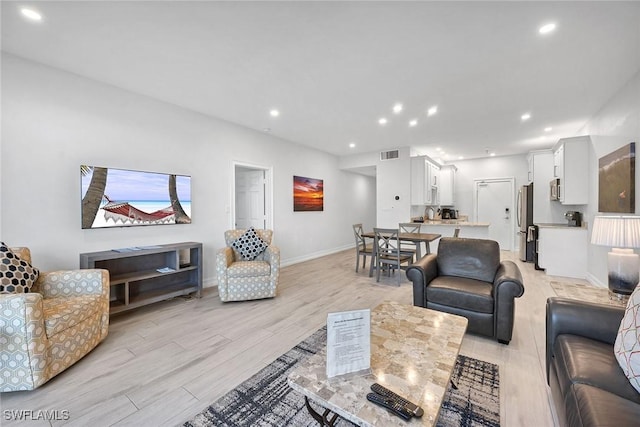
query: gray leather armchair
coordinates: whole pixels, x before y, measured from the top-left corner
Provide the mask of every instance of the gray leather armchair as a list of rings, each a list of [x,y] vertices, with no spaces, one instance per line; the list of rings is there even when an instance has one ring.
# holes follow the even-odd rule
[[[614,354],[614,345],[620,324],[624,314],[624,308],[554,297],[547,300],[546,311],[546,361],[547,381],[550,387],[560,426],[584,427],[617,426],[637,426],[640,419],[640,394],[633,387],[618,364]]]
[[[514,321],[515,299],[523,295],[524,287],[521,272],[513,261],[500,261],[500,252],[498,243],[491,240],[464,238],[441,238],[437,254],[428,254],[407,268],[407,276],[413,283],[413,305],[464,316],[469,320],[468,328],[469,332],[496,338],[500,343],[507,344],[511,341]]]

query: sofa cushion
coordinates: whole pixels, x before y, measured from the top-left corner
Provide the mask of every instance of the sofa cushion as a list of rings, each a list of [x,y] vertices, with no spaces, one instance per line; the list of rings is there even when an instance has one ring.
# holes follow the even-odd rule
[[[438,274],[442,276],[455,276],[468,278],[488,282],[493,282],[500,263],[500,252],[498,242],[490,240],[463,238],[442,238],[438,246],[437,264],[438,266]]]
[[[567,425],[574,426],[596,427],[609,426],[633,426],[637,425],[640,418],[640,405],[617,395],[587,384],[574,384],[569,394],[565,396],[565,400],[567,419]]]
[[[268,246],[258,235],[253,227],[250,227],[245,233],[232,243],[232,247],[238,251],[244,260],[253,260],[265,250]]]
[[[555,356],[554,360],[561,392],[565,396],[574,384],[585,384],[593,386],[640,404],[640,396],[630,384],[617,363],[610,344],[575,335],[563,334],[557,337],[553,350]]]
[[[0,242],[0,293],[28,293],[40,274],[37,268],[32,267],[30,263],[22,259],[10,249],[2,242]]]
[[[271,269],[269,263],[262,261],[241,261],[232,263],[230,267],[227,270],[227,274],[229,278],[251,277],[256,276],[269,276],[271,273]]]
[[[427,300],[429,302],[476,312],[492,314],[494,310],[493,287],[492,283],[461,277],[440,276],[432,280],[426,289],[427,295]]]
[[[631,384],[640,393],[640,286],[637,286],[632,293],[628,300],[624,315],[619,328],[614,345],[614,353],[619,365]]]
[[[47,298],[43,299],[43,307],[46,336],[50,337],[56,334],[74,326],[101,311],[101,305],[102,303],[100,295],[83,295],[83,296],[52,298]]]

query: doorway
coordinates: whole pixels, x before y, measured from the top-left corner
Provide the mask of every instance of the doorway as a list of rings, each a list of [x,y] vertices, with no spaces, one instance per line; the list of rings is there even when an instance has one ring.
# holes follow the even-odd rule
[[[242,229],[246,229],[253,226],[257,229],[272,229],[272,201],[271,197],[272,191],[271,180],[272,172],[272,168],[235,162],[233,164],[233,170],[232,213],[231,211],[232,228]]]
[[[515,182],[515,178],[494,178],[492,179],[480,179],[474,180],[474,213],[477,222],[486,222],[490,224],[488,231],[488,238],[498,242],[501,250],[514,250],[515,230],[514,219],[514,202]]]

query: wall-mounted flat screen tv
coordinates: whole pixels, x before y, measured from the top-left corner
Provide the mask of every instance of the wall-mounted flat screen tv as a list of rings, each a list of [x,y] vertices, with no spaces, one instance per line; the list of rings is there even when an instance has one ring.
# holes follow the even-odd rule
[[[81,165],[82,226],[83,229],[171,224],[191,224],[191,176],[140,171]]]

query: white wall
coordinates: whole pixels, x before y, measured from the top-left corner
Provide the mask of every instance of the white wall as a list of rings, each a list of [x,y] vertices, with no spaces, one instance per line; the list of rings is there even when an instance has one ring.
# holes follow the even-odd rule
[[[12,246],[24,245],[31,247],[35,265],[43,270],[78,268],[79,253],[129,246],[161,244],[183,241],[201,241],[204,245],[204,282],[211,283],[215,277],[214,262],[215,251],[224,245],[223,233],[230,223],[232,161],[236,161],[273,167],[275,243],[280,247],[284,265],[354,245],[351,223],[362,222],[371,228],[375,222],[375,179],[339,170],[337,157],[187,110],[10,55],[2,54],[2,140],[0,165],[1,195],[0,224],[1,240]],[[87,230],[82,230],[80,224],[80,179],[79,168],[82,164],[190,175],[192,179],[192,224]],[[324,179],[325,196],[323,212],[294,213],[292,207],[292,175]]]
[[[598,209],[598,159],[603,156],[630,142],[636,142],[636,214],[640,213],[640,166],[637,162],[637,154],[640,147],[640,71],[605,105],[587,123],[578,133],[578,135],[592,135],[592,145],[590,155],[590,186],[589,205],[585,216],[588,221],[590,228]],[[610,249],[589,244],[588,253],[588,277],[590,281],[601,286],[607,286],[607,253]]]
[[[515,177],[515,192],[522,185],[528,184],[527,175],[528,164],[526,154],[498,157],[489,157],[480,159],[458,160],[454,162],[458,170],[456,175],[455,190],[455,207],[459,212],[460,215],[468,215],[470,221],[475,221],[473,214],[474,208],[473,204],[474,180],[478,179]]]
[[[404,222],[409,222],[411,214],[410,186],[411,178],[411,167],[408,147],[399,148],[399,158],[390,160],[381,161],[378,156],[376,167],[377,195],[377,217],[376,219],[378,227],[397,228],[399,223]]]

